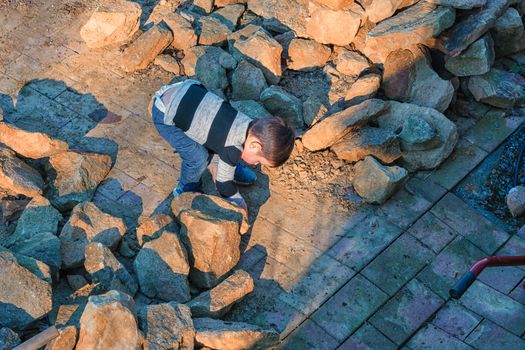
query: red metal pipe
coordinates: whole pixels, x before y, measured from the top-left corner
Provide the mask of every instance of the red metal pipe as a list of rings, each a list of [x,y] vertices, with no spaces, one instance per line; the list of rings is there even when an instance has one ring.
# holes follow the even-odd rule
[[[474,273],[477,276],[482,272],[484,268],[488,267],[501,266],[514,266],[525,265],[525,256],[489,256],[478,261],[471,267],[470,271]]]

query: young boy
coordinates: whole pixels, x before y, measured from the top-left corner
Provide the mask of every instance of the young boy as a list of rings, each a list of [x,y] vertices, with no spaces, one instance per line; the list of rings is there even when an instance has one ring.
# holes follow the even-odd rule
[[[199,81],[189,79],[178,83],[162,87],[154,96],[151,110],[154,124],[159,133],[179,154],[182,160],[181,173],[178,184],[173,191],[174,197],[189,191],[199,191],[201,184],[201,176],[210,162],[216,164],[215,184],[221,196],[241,207],[248,209],[235,184],[252,185],[256,179],[255,173],[238,163],[241,159],[252,166],[260,164],[271,167],[280,166],[288,159],[293,149],[295,134],[293,129],[281,118],[265,118],[253,120],[244,114],[236,110],[228,103],[206,89]]]

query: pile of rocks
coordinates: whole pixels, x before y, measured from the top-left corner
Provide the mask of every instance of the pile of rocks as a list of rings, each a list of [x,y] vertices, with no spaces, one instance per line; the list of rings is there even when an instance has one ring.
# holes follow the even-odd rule
[[[248,230],[247,218],[243,210],[218,197],[187,193],[172,201],[172,215],[158,214],[146,220],[136,229],[128,229],[123,220],[102,212],[91,200],[97,187],[111,169],[111,158],[106,155],[71,151],[67,144],[41,133],[25,131],[0,121],[0,222],[0,343],[3,348],[10,348],[38,329],[53,325],[60,326],[60,336],[45,349],[132,349],[141,348],[170,349],[174,348],[193,349],[195,345],[220,349],[236,344],[237,348],[267,348],[277,343],[280,335],[272,329],[264,329],[254,325],[220,321],[232,306],[253,290],[253,280],[247,272],[235,268],[239,260],[241,235]],[[73,290],[69,303],[61,304],[59,294]]]
[[[522,1],[512,0],[456,0],[452,1],[436,0],[316,0],[307,2],[292,0],[196,0],[191,3],[174,0],[163,0],[156,6],[146,22],[147,29],[143,34],[138,27],[141,10],[136,3],[121,1],[99,8],[80,32],[90,47],[95,48],[132,41],[121,48],[120,65],[127,72],[140,71],[154,63],[177,75],[197,78],[211,91],[229,100],[234,107],[254,118],[279,115],[299,130],[308,129],[302,137],[305,152],[332,151],[339,159],[356,164],[354,189],[368,202],[383,203],[403,181],[409,172],[437,167],[453,150],[458,138],[457,127],[444,114],[460,108],[462,114],[468,114],[468,102],[475,100],[494,107],[508,109],[525,103],[525,78],[508,70],[510,60],[524,64],[525,34],[522,19],[524,9]]]

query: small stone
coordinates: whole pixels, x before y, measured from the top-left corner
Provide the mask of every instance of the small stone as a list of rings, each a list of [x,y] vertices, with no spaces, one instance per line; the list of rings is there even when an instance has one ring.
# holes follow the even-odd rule
[[[0,350],[8,350],[13,348],[21,343],[21,342],[20,338],[18,334],[12,330],[6,327],[2,327],[1,329],[0,327]]]
[[[199,26],[200,30],[198,32],[199,36],[198,41],[199,45],[215,45],[220,46],[226,42],[226,40],[231,33],[230,28],[219,19],[215,17],[209,16],[202,16],[198,21]]]
[[[30,198],[42,195],[44,185],[44,181],[37,171],[15,156],[15,153],[3,148],[0,148],[0,194],[5,194],[14,196],[23,195]]]
[[[335,60],[336,68],[340,73],[351,76],[358,76],[366,69],[370,68],[370,64],[367,58],[363,56],[359,53],[355,51],[350,51],[343,48]]]
[[[159,66],[168,72],[172,73],[176,75],[180,75],[181,71],[181,68],[178,61],[172,56],[167,54],[162,54],[158,56],[154,59],[154,64]]]
[[[158,214],[149,218],[140,224],[140,226],[136,230],[136,234],[138,243],[141,247],[145,243],[157,238],[164,232],[167,230],[173,232],[179,232],[171,216],[164,214]]]
[[[332,44],[340,46],[344,46],[350,44],[356,35],[361,23],[361,15],[348,10],[349,11],[338,11],[323,7],[318,7],[311,13],[310,18],[307,22],[307,32],[309,37],[322,44]]]
[[[206,14],[210,13],[213,9],[214,4],[214,0],[194,0],[193,2],[192,9],[193,11],[200,12]]]
[[[445,59],[445,68],[454,75],[463,77],[464,76],[481,75],[487,73],[494,63],[495,58],[494,43],[490,35],[485,35],[475,42],[459,55],[454,57],[446,56]]]
[[[313,40],[297,38],[291,40],[288,49],[288,55],[289,59],[287,65],[289,69],[296,70],[310,70],[325,65],[331,54],[331,49],[327,46],[321,44]]]
[[[474,96],[476,100],[499,108],[511,108],[515,106],[522,106],[525,102],[525,79],[520,74],[507,72],[493,67],[489,72],[483,75],[470,77],[468,81],[468,89]]]
[[[417,151],[429,149],[437,147],[439,144],[439,138],[434,128],[424,119],[409,115],[405,120],[401,131],[398,136],[399,136],[401,147],[402,150],[413,151]]]
[[[480,7],[485,6],[488,1],[489,0],[427,0],[428,2],[436,4],[443,6],[448,6],[463,10],[466,10]]]
[[[514,7],[509,7],[503,15],[499,17],[491,31],[494,39],[496,55],[499,57],[510,55],[516,53],[525,49],[525,28],[521,17],[518,11]]]
[[[506,197],[506,202],[509,209],[513,217],[519,217],[525,213],[525,186],[517,186],[512,188],[511,188]]]
[[[227,25],[230,30],[235,30],[240,18],[245,10],[245,4],[234,4],[226,6],[215,11],[209,16],[215,17]]]
[[[45,350],[74,350],[77,340],[77,336],[78,332],[76,326],[69,326],[58,330],[59,332],[59,336],[46,345]]]
[[[353,83],[351,87],[348,91],[344,98],[345,102],[348,106],[358,104],[364,101],[373,97],[379,89],[381,84],[381,75],[377,74],[368,74],[361,77]]]
[[[169,47],[186,52],[188,49],[197,45],[198,37],[192,25],[189,21],[179,14],[175,12],[170,12],[162,17],[162,19],[170,29],[173,33],[173,40]]]

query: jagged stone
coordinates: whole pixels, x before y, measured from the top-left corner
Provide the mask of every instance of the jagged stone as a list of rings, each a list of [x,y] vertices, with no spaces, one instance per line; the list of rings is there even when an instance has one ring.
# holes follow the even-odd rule
[[[404,169],[398,166],[387,167],[382,165],[372,157],[368,156],[362,161],[358,162],[355,166],[355,172],[353,186],[356,191],[366,202],[378,204],[382,204],[395,193],[399,186],[403,183],[404,179],[408,176],[408,172]]]
[[[229,84],[229,83],[226,71],[222,66],[215,64],[210,64],[209,59],[199,59],[195,67],[195,73],[198,79],[208,90],[213,92],[220,97],[224,97],[223,89],[225,89]]]
[[[195,330],[193,326],[192,315],[188,306],[172,302],[163,304],[153,305],[147,306],[139,311],[139,321],[142,329],[145,333],[146,339],[146,348],[153,350],[168,350],[172,349],[193,350],[194,346]]]
[[[0,327],[0,350],[8,350],[13,348],[19,344],[22,343],[18,334],[12,330],[6,327],[2,327],[1,329]]]
[[[31,132],[20,129],[13,125],[4,122],[0,122],[0,143],[5,145],[21,156],[28,158],[37,159],[47,157],[68,150],[69,146],[64,142],[53,138],[45,134],[37,132]]]
[[[15,153],[4,148],[0,148],[0,194],[5,194],[14,196],[21,195],[31,198],[41,196],[43,191],[44,181],[38,172],[20,159],[16,157]]]
[[[230,101],[230,103],[234,108],[248,116],[253,119],[260,118],[266,118],[274,116],[265,109],[263,105],[256,101],[252,100],[241,100],[239,101]]]
[[[149,297],[167,301],[175,301],[183,303],[189,301],[190,297],[190,292],[188,280],[188,275],[190,271],[190,267],[188,263],[188,255],[185,248],[181,244],[177,235],[168,231],[164,231],[159,237],[144,244],[137,256],[133,265],[139,284],[141,292]]]
[[[245,60],[240,60],[232,75],[232,98],[235,100],[259,100],[262,92],[268,87],[262,71],[254,65]]]
[[[140,23],[140,19],[142,12],[140,4],[129,1],[120,0],[116,1],[108,2],[102,6],[98,7],[80,31],[80,35],[89,47],[96,48],[106,46],[115,43],[125,42],[132,39],[133,35],[138,31]]]
[[[62,211],[71,209],[78,204],[82,202],[91,200],[97,187],[105,178],[111,168],[111,157],[107,155],[92,153],[84,153],[72,151],[68,151],[51,156],[46,166],[46,182],[45,195],[55,207]]]
[[[419,0],[366,0],[361,2],[365,9],[368,20],[373,23],[377,23],[392,16],[397,10],[414,4]]]
[[[346,94],[344,99],[347,106],[358,104],[362,102],[375,96],[380,87],[381,83],[381,75],[377,74],[366,74],[355,81],[350,88]]]
[[[230,54],[218,47],[212,46],[194,46],[185,51],[185,57],[181,60],[184,67],[185,75],[190,76],[194,76],[197,64],[199,61],[204,60],[207,65],[219,65],[226,69],[231,69],[236,68],[237,62]]]
[[[419,151],[431,149],[439,146],[440,140],[434,128],[424,119],[409,114],[403,123],[402,129],[398,136],[400,141],[401,149],[404,151]]]
[[[242,270],[238,270],[233,274],[212,289],[201,294],[193,299],[187,304],[191,309],[191,313],[193,317],[203,317],[220,318],[226,314],[235,303],[241,300],[245,296],[253,291],[254,285],[253,281],[249,274]]]
[[[349,133],[330,148],[334,151],[338,158],[352,162],[356,162],[365,158],[370,155],[375,157],[388,164],[399,158],[401,154],[399,141],[396,134],[389,130],[385,130],[378,128],[364,127],[354,132]]]
[[[123,220],[102,212],[93,202],[85,202],[78,205],[74,208],[68,221],[63,228],[59,236],[61,242],[62,268],[67,269],[78,267],[83,265],[84,259],[84,251],[89,242],[98,242],[113,250],[116,249],[121,238],[127,230]]]
[[[135,304],[133,298],[124,293],[116,291],[111,291],[103,295],[91,296],[81,316],[79,338],[76,348],[76,350],[90,350],[121,349],[136,349],[139,341],[139,332],[137,326]]]
[[[341,10],[348,9],[354,4],[354,0],[315,0],[315,2],[319,4],[330,8],[334,10]]]
[[[319,7],[312,12],[310,18],[307,23],[307,34],[316,41],[323,44],[332,44],[340,46],[344,46],[350,44],[353,40],[358,30],[361,23],[361,15],[350,11],[337,11],[322,7]]]
[[[167,231],[174,232],[178,232],[178,229],[171,216],[164,214],[158,214],[149,218],[140,224],[136,231],[137,239],[139,246],[143,246],[143,244],[148,242],[159,237],[163,232]]]
[[[18,240],[11,245],[10,248],[13,252],[21,254],[35,259],[41,261],[46,264],[52,269],[54,274],[58,276],[58,272],[61,267],[61,243],[59,238],[53,232],[39,232],[39,233],[26,239]]]
[[[225,43],[231,31],[227,24],[223,23],[220,19],[210,16],[204,16],[199,18],[198,23],[199,27],[198,34],[199,36],[198,41],[199,45],[215,45],[220,46]]]
[[[134,296],[137,291],[138,287],[136,282],[123,265],[118,261],[107,247],[100,243],[92,242],[85,247],[84,255],[85,257],[84,266],[86,270],[90,275],[94,283],[99,283],[99,287],[106,291],[113,290],[117,290],[125,293]]]
[[[42,262],[31,257],[26,256],[22,254],[15,253],[7,249],[0,245],[0,253],[5,252],[11,257],[15,259],[18,264],[28,270],[32,273],[37,277],[45,281],[50,284],[53,284],[52,273],[50,267],[46,264]]]
[[[344,49],[338,54],[335,60],[336,68],[339,72],[346,75],[354,76],[358,76],[366,69],[370,68],[370,64],[367,59],[359,53],[355,51],[351,51]]]
[[[81,275],[66,275],[66,279],[67,279],[69,285],[73,291],[76,291],[82,288],[87,285],[88,285],[89,282]]]
[[[477,101],[491,105],[500,108],[511,108],[515,106],[522,106],[525,102],[525,78],[518,74],[514,73],[510,73],[493,67],[489,72],[483,75],[470,77],[468,81],[468,89],[473,95]]]
[[[265,89],[261,94],[260,99],[264,106],[269,112],[286,120],[295,128],[300,128],[303,126],[302,103],[298,98],[286,92],[285,90],[278,86],[273,85]]]
[[[488,0],[427,0],[428,2],[444,6],[448,6],[463,10],[467,10],[475,8],[483,7],[487,4]]]
[[[387,106],[382,100],[376,99],[370,99],[359,104],[348,108],[342,111],[332,115],[315,124],[313,127],[303,134],[302,141],[305,147],[311,151],[315,151],[328,148],[350,132],[376,119],[378,115],[385,111]]]
[[[210,16],[218,19],[228,27],[230,31],[234,31],[240,18],[245,10],[245,4],[232,4],[219,9],[213,12]]]
[[[321,44],[313,40],[296,38],[291,40],[288,49],[288,55],[289,59],[287,65],[289,69],[296,70],[306,70],[311,69],[325,65],[331,55],[331,49],[327,46]]]
[[[182,50],[186,53],[186,50],[192,47],[197,45],[198,37],[192,25],[189,21],[179,14],[173,11],[161,17],[173,33],[173,40],[170,45],[170,47],[175,49]]]
[[[459,55],[454,57],[446,56],[445,59],[445,68],[453,74],[461,77],[486,74],[494,63],[495,58],[494,43],[490,35],[485,35],[475,42]]]
[[[191,9],[199,13],[208,14],[212,11],[214,4],[214,0],[194,0]]]
[[[159,66],[168,72],[172,73],[176,75],[180,75],[181,73],[181,66],[177,60],[172,56],[167,54],[162,54],[158,56],[154,59],[154,64]]]
[[[264,18],[275,18],[295,32],[300,37],[308,37],[306,29],[306,23],[308,22],[309,14],[308,8],[304,1],[298,0],[283,1],[281,0],[247,0],[248,9],[256,14]]]
[[[46,345],[45,350],[74,350],[77,340],[77,336],[78,332],[76,326],[67,326],[67,327],[59,329],[59,336]]]
[[[522,18],[519,13],[515,8],[509,7],[502,16],[498,18],[494,26],[491,31],[491,33],[494,39],[496,55],[499,57],[510,55],[516,53],[525,49],[525,30]]]

